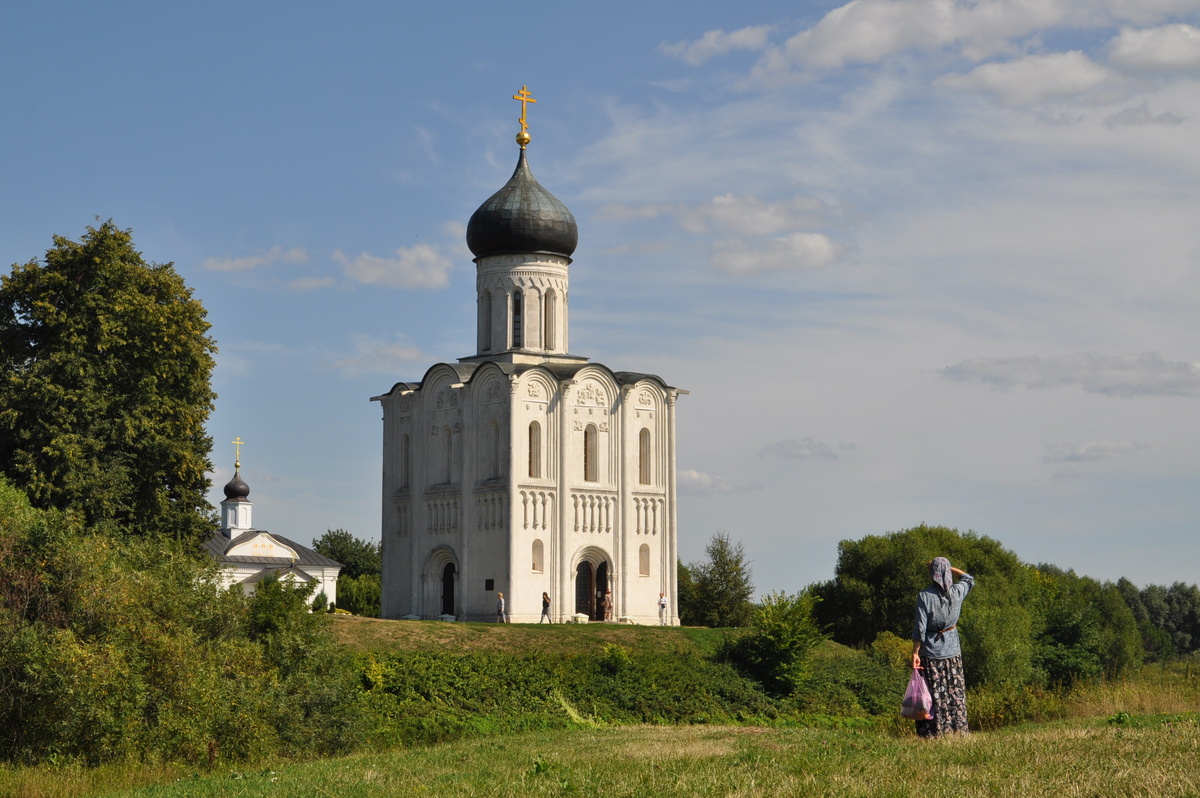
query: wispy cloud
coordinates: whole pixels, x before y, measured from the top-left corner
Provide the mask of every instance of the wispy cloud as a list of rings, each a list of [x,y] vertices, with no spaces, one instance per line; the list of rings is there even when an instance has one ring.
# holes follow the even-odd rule
[[[1148,444],[1133,440],[1119,440],[1115,441],[1097,441],[1069,444],[1046,444],[1046,452],[1042,459],[1043,464],[1058,464],[1068,462],[1078,462],[1095,461],[1125,457],[1147,448]]]
[[[711,58],[727,54],[735,50],[762,50],[767,46],[769,33],[773,30],[771,26],[761,25],[747,27],[728,33],[721,30],[709,30],[698,40],[673,43],[662,43],[659,48],[664,54],[678,59],[692,66],[699,66]]]
[[[824,234],[797,232],[784,237],[775,238],[759,249],[741,240],[724,241],[717,243],[712,256],[712,264],[715,269],[735,275],[758,274],[772,272],[809,270],[825,267],[838,260],[844,254],[844,248]]]
[[[827,444],[809,437],[801,439],[787,439],[779,441],[763,448],[759,453],[760,457],[774,457],[789,460],[834,460],[839,459],[837,453]]]
[[[681,470],[677,476],[677,491],[682,495],[694,496],[698,497],[731,494],[760,489],[761,485],[736,485],[724,477],[712,475],[695,470]]]
[[[308,255],[303,248],[284,249],[281,245],[276,245],[263,254],[243,257],[209,258],[202,263],[202,269],[209,271],[226,272],[235,272],[248,271],[261,267],[280,263],[287,264],[308,263]]]
[[[1138,354],[1106,355],[1095,353],[1080,353],[1045,358],[1034,356],[1008,358],[976,358],[942,369],[938,373],[945,378],[962,382],[982,382],[1003,389],[1019,386],[1043,389],[1061,387],[1078,387],[1087,392],[1113,396],[1200,396],[1200,366],[1194,363],[1164,360],[1156,351]]]
[[[1108,116],[1104,120],[1105,125],[1111,128],[1126,126],[1138,126],[1155,125],[1176,126],[1183,123],[1186,119],[1170,112],[1166,112],[1156,115],[1151,114],[1148,101],[1144,99],[1140,105],[1124,109]]]
[[[298,278],[287,282],[285,286],[289,291],[302,292],[332,287],[334,284],[334,277],[308,277]]]
[[[354,258],[347,257],[340,249],[333,254],[333,259],[340,264],[348,277],[359,282],[403,289],[441,289],[449,285],[449,274],[454,262],[438,248],[427,244],[419,244],[411,247],[402,247],[396,250],[394,258],[383,258],[364,252]]]
[[[352,352],[346,355],[330,361],[327,365],[348,376],[358,376],[374,373],[394,373],[414,363],[428,363],[431,358],[404,336],[398,336],[392,341],[366,335],[355,335],[351,337]]]
[[[1081,51],[1035,55],[1010,61],[989,63],[977,67],[965,75],[946,75],[935,81],[935,85],[953,89],[981,91],[993,95],[999,102],[1010,107],[1031,105],[1051,100],[1095,98],[1099,100],[1111,100],[1124,92],[1119,75],[1108,68],[1093,61]]]

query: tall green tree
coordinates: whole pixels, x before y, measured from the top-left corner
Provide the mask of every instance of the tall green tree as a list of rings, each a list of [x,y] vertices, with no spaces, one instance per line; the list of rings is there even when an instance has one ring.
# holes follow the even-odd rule
[[[745,557],[744,548],[741,542],[734,544],[727,532],[719,531],[713,535],[705,549],[706,560],[688,566],[693,580],[695,600],[699,623],[711,627],[737,627],[746,626],[750,620],[754,609],[751,599],[754,593],[750,566]]]
[[[206,499],[211,441],[203,427],[216,399],[209,382],[215,349],[204,309],[171,264],[146,263],[133,244],[131,231],[118,229],[110,220],[89,228],[79,242],[58,235],[43,259],[15,265],[0,281],[0,471],[27,493],[35,506],[76,512],[87,526],[103,531],[118,528],[137,535],[165,534],[196,539],[212,528],[212,509]]]
[[[329,531],[313,541],[313,549],[320,554],[340,562],[344,567],[339,575],[356,578],[365,575],[379,576],[381,572],[381,551],[379,543],[356,538],[349,532],[341,528]]]

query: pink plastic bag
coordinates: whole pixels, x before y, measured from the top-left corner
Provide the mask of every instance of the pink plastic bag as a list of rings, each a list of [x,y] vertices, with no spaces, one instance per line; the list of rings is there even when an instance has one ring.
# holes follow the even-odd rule
[[[918,720],[928,720],[932,718],[932,698],[924,679],[915,667],[902,700],[901,713],[902,717]]]

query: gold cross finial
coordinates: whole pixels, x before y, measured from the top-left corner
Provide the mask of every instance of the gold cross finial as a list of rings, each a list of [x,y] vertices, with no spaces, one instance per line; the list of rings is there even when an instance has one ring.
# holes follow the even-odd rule
[[[521,117],[518,119],[522,129],[515,139],[523,150],[531,139],[528,132],[528,127],[526,117],[527,103],[537,103],[536,99],[532,98],[527,87],[523,85],[521,90],[517,94],[513,95],[513,99],[521,102],[522,106]]]
[[[240,470],[240,446],[245,444],[245,442],[241,441],[240,436],[236,436],[234,441],[230,442],[235,445],[235,471]]]

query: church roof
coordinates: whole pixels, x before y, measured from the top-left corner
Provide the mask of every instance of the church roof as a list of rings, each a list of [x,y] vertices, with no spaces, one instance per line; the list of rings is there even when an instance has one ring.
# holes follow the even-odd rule
[[[518,254],[550,254],[570,258],[578,244],[578,228],[575,218],[563,203],[538,183],[529,168],[523,147],[516,168],[509,181],[478,208],[469,221],[466,234],[467,245],[477,258],[495,255]]]
[[[441,368],[451,368],[457,373],[462,383],[468,383],[484,367],[495,368],[508,375],[520,375],[530,370],[539,369],[550,373],[560,380],[571,379],[585,368],[599,368],[609,373],[618,385],[630,385],[643,381],[655,382],[665,390],[679,390],[668,384],[659,376],[655,374],[626,371],[615,372],[601,363],[570,363],[552,362],[537,364],[520,364],[486,361],[481,362],[462,362],[454,364],[438,363],[429,368],[421,382],[398,382],[385,394],[371,397],[371,401],[379,401],[390,395],[399,391],[419,391],[432,372]]]
[[[218,531],[205,544],[205,549],[221,564],[253,564],[283,566],[299,565],[315,567],[341,567],[342,564],[315,551],[280,535],[262,530],[250,530],[230,539]],[[296,552],[297,557],[294,562],[288,557],[230,556],[225,553],[259,534],[268,535],[284,546]]]

